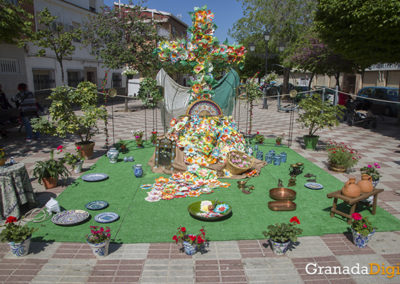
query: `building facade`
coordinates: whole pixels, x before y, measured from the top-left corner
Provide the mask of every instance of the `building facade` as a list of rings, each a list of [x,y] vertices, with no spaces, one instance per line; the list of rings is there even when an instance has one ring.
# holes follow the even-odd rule
[[[36,53],[40,49],[32,44],[28,44],[23,48],[19,48],[14,45],[4,44],[0,44],[0,84],[2,84],[4,92],[10,97],[16,93],[17,84],[22,82],[27,83],[30,90],[37,92],[50,89],[63,84],[60,67],[55,55],[51,50],[47,49],[45,55],[37,58]],[[35,29],[38,29],[38,14],[46,7],[52,15],[57,17],[56,22],[63,24],[65,30],[70,30],[80,26],[83,22],[87,20],[88,15],[96,13],[100,11],[100,7],[104,5],[103,0],[35,0],[25,9],[34,15]],[[72,56],[63,60],[65,83],[71,86],[75,86],[82,81],[90,81],[95,83],[99,88],[107,70],[102,65],[102,63],[90,54],[90,49],[78,41],[72,42],[76,48]],[[106,87],[119,87],[124,86],[124,79],[121,75],[121,70],[112,70],[109,75]]]

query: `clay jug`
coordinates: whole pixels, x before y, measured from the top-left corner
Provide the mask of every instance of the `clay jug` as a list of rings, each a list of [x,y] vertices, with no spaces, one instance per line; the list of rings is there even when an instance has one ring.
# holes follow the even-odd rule
[[[360,180],[357,184],[360,188],[361,189],[361,193],[368,193],[373,191],[372,177],[367,174],[362,174],[362,180]]]
[[[342,194],[348,197],[355,198],[355,197],[359,197],[361,193],[361,189],[360,188],[356,183],[356,178],[354,177],[350,177],[348,181],[346,182],[344,187],[342,189]]]

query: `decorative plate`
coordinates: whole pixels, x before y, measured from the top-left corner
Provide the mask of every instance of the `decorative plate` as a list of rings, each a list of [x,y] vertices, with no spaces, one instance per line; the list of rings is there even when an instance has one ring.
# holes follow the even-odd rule
[[[119,215],[117,213],[111,212],[103,212],[105,213],[101,213],[95,216],[95,221],[101,223],[110,223],[115,221],[119,219]]]
[[[94,173],[90,174],[87,174],[83,176],[82,175],[82,180],[89,182],[104,181],[102,180],[108,179],[109,176],[107,174],[101,173]]]
[[[230,205],[224,202],[218,201],[210,201],[215,208],[213,211],[205,212],[200,209],[202,201],[198,201],[193,203],[188,206],[188,211],[189,213],[193,218],[205,221],[219,221],[228,218],[232,215],[232,209]],[[221,205],[226,205],[226,209],[221,207],[225,207]]]
[[[306,183],[304,186],[310,189],[314,190],[318,190],[323,189],[323,185],[319,184],[320,183],[308,182],[310,183]]]
[[[222,110],[218,104],[211,100],[205,99],[200,99],[202,100],[198,100],[194,101],[191,105],[190,104],[187,110],[187,115],[194,116],[192,115],[207,116],[219,116],[223,114]]]
[[[89,218],[90,217],[89,213],[83,210],[69,210],[67,211],[63,211],[59,213],[52,217],[51,221],[55,224],[58,225],[68,226],[69,225],[75,225],[83,222]]]
[[[106,208],[108,206],[108,202],[100,200],[95,200],[97,201],[93,201],[86,204],[85,207],[90,210],[100,210]]]

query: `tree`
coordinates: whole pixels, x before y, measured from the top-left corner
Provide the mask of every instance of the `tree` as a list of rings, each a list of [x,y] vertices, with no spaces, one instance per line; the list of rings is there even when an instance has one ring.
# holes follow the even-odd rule
[[[89,17],[89,21],[85,25],[84,32],[85,42],[92,47],[92,51],[95,56],[103,61],[104,65],[111,69],[117,69],[127,67],[138,70],[142,75],[147,76],[153,75],[155,68],[158,64],[156,58],[152,53],[156,46],[158,38],[156,27],[152,21],[143,19],[141,15],[144,8],[138,4],[134,5],[124,6],[119,9],[113,9],[109,7],[103,7],[100,13]],[[125,109],[127,112],[127,101],[126,99]]]
[[[335,76],[337,86],[339,86],[339,78],[340,72],[351,72],[355,71],[357,66],[352,62],[335,53],[325,44],[313,34],[310,34],[299,39],[291,57],[290,61],[298,67],[304,70],[312,73],[312,75],[309,84],[310,87],[312,79],[315,74],[326,74],[331,76]]]
[[[342,55],[346,58],[355,62],[364,68],[376,63],[395,62],[400,62],[400,39],[398,35],[400,34],[400,1],[396,0],[319,0],[318,8],[315,19],[316,27],[321,38],[334,52]]]
[[[269,50],[274,53],[278,53],[278,47],[284,45],[285,49],[281,55],[282,65],[286,67],[284,71],[284,89],[288,84],[289,75],[288,68],[292,67],[292,62],[288,59],[293,47],[299,36],[305,32],[312,23],[313,19],[313,13],[316,7],[316,0],[240,0],[242,4],[244,16],[235,23],[230,33],[233,37],[241,43],[244,43],[249,37],[259,42],[264,42],[263,36],[264,32],[268,31],[271,37],[268,46]]]
[[[31,1],[22,0],[18,1],[18,4],[13,4],[9,1],[5,0],[0,0],[0,43],[4,43],[13,44],[19,43],[20,39],[29,35],[32,31],[32,22],[33,16],[27,12],[23,9],[24,5],[29,4]]]
[[[81,29],[77,28],[71,31],[67,31],[62,23],[57,22],[57,16],[52,16],[47,7],[39,13],[38,21],[39,25],[37,32],[32,33],[31,37],[26,40],[27,42],[30,41],[35,45],[41,48],[38,52],[36,56],[44,56],[46,53],[46,48],[49,48],[55,55],[56,59],[60,66],[61,72],[62,83],[65,84],[64,74],[63,61],[66,57],[70,56],[74,53],[75,49],[73,42],[75,40],[79,40],[81,37]]]

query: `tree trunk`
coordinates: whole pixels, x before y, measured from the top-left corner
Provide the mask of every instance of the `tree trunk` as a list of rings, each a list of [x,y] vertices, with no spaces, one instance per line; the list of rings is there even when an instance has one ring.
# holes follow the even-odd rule
[[[65,80],[63,65],[62,59],[58,59],[59,65],[60,65],[61,73],[62,80],[62,84],[65,85]]]
[[[335,74],[336,84],[337,87],[338,85],[338,90],[340,90],[340,85],[339,81],[340,77],[340,72],[339,72]]]
[[[314,71],[311,75],[308,85],[308,88],[311,89],[312,80],[313,80],[315,74]]]
[[[125,100],[124,111],[127,112],[129,111],[128,104],[128,90],[129,80],[131,76],[127,76],[126,81],[126,93],[125,91],[126,96]]]
[[[288,68],[284,68],[284,72],[283,83],[282,94],[288,94],[289,92],[289,79],[290,69]]]

